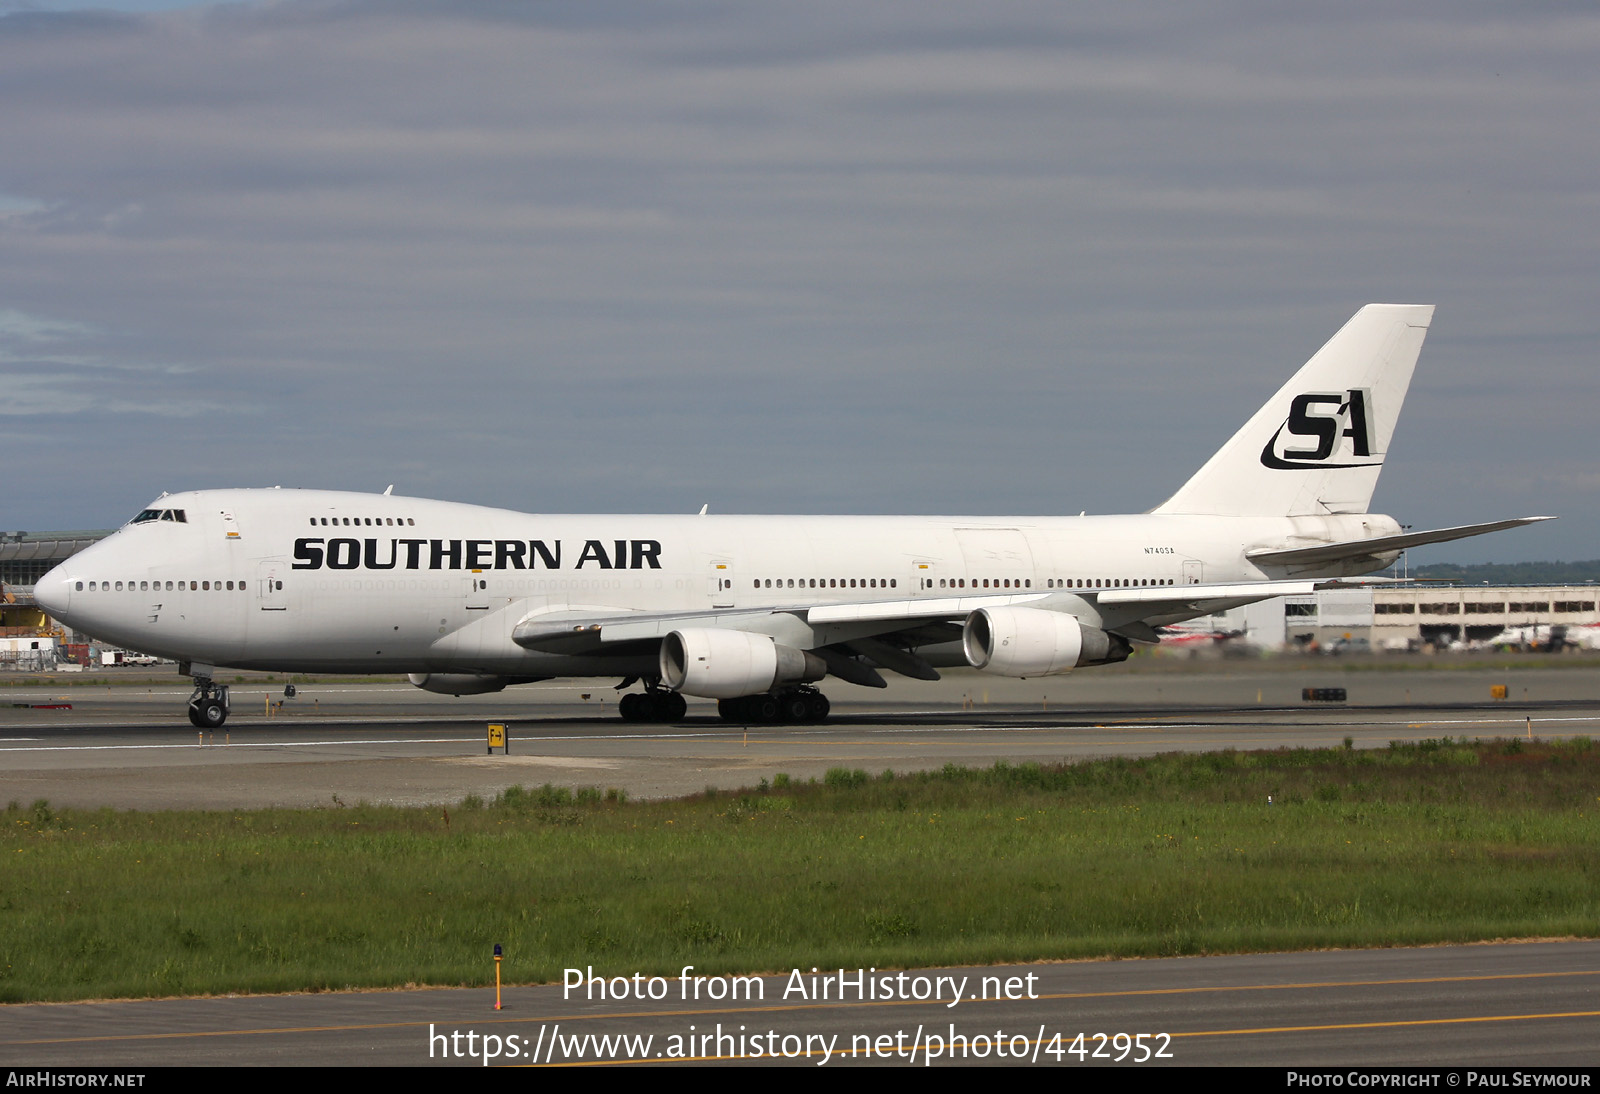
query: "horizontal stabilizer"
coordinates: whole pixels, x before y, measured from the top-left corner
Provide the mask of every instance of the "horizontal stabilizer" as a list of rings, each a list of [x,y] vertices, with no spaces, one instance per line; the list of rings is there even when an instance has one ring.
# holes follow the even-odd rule
[[[1546,516],[1533,516],[1472,525],[1468,525],[1304,547],[1283,549],[1262,548],[1248,551],[1245,556],[1259,565],[1282,566],[1301,566],[1322,565],[1333,562],[1390,555],[1415,546],[1445,542],[1557,518]]]

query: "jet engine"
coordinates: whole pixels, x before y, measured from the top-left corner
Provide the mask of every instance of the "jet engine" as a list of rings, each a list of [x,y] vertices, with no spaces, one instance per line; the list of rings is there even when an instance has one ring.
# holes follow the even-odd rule
[[[1132,644],[1122,637],[1081,623],[1076,617],[1064,613],[1024,607],[995,607],[976,610],[967,618],[963,632],[963,647],[967,660],[975,669],[1020,678],[1066,673],[1075,667],[1123,662],[1131,654]]]
[[[767,635],[720,629],[687,629],[670,632],[662,642],[659,660],[661,681],[674,691],[707,698],[729,699],[765,692],[779,685],[814,681],[826,676],[826,665],[816,654],[780,644]]]

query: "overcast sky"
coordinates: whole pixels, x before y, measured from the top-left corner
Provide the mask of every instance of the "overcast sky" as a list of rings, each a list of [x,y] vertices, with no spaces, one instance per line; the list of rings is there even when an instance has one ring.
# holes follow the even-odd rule
[[[1600,278],[1600,16],[1593,4],[826,3],[127,3],[111,7],[0,1],[0,529],[114,527],[163,490],[271,484],[377,490],[545,511],[1048,513],[1138,512],[1162,501],[1364,302],[1427,302],[1439,307],[1373,506],[1419,528],[1549,512],[1561,521],[1414,553],[1414,561],[1600,557],[1597,337]]]

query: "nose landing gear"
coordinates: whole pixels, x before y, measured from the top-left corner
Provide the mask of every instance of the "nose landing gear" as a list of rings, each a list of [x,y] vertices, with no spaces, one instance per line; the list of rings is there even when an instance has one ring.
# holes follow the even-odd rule
[[[216,685],[210,677],[195,675],[195,689],[188,702],[188,713],[190,722],[200,729],[213,729],[221,727],[226,720],[230,711],[229,691],[227,685]]]

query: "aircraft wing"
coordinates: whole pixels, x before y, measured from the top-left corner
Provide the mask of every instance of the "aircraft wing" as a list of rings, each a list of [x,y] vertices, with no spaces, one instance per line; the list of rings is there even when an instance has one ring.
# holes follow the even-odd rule
[[[809,628],[829,627],[862,635],[890,633],[940,621],[959,621],[979,607],[1037,602],[1055,595],[1044,591],[1017,594],[766,607],[758,609],[723,609],[675,613],[632,612],[600,608],[544,613],[526,618],[513,629],[513,641],[524,648],[553,653],[594,653],[624,643],[659,641],[674,630],[689,628],[738,629],[780,637],[793,634],[796,627]]]
[[[1319,566],[1334,562],[1375,557],[1392,554],[1415,546],[1444,542],[1554,519],[1550,516],[1533,516],[1492,522],[1295,548],[1260,548],[1247,551],[1245,556],[1259,565],[1295,566]]]
[[[694,628],[729,629],[764,634],[801,648],[868,642],[872,639],[921,631],[925,640],[958,638],[958,634],[939,634],[939,624],[960,624],[977,609],[1021,605],[1080,614],[1085,603],[1099,610],[1104,626],[1139,641],[1158,641],[1151,624],[1184,619],[1278,596],[1308,594],[1320,589],[1373,583],[1373,579],[1307,579],[1293,580],[1048,591],[770,607],[658,613],[599,608],[567,610],[530,616],[516,625],[512,637],[522,647],[548,653],[581,654],[623,652],[628,645],[656,644],[674,630]]]

